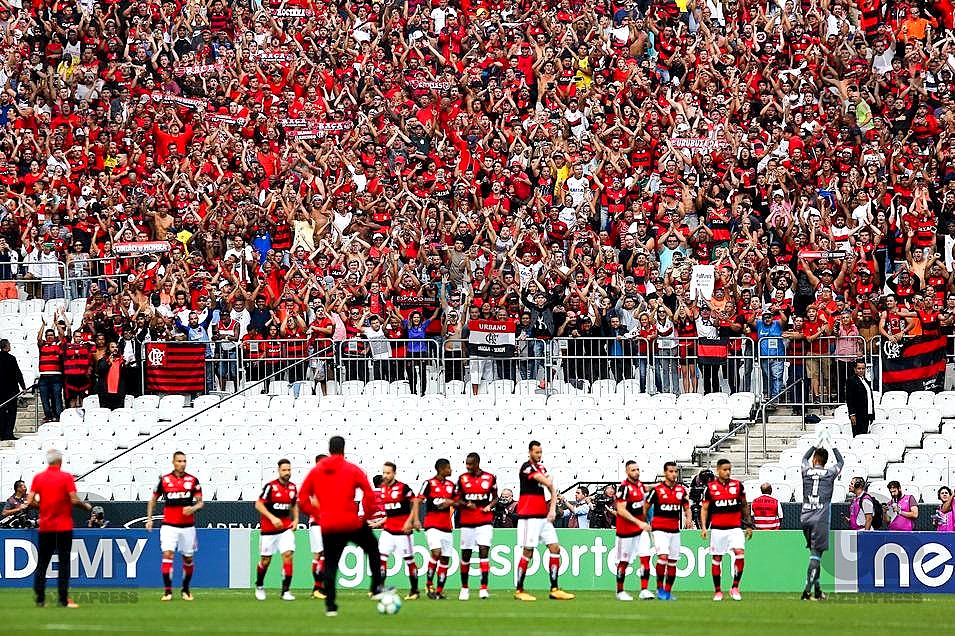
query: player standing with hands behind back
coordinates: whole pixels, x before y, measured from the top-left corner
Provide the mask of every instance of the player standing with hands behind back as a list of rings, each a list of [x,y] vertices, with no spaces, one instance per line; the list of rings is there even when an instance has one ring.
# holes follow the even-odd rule
[[[815,446],[810,447],[802,459],[801,470],[803,481],[803,500],[801,512],[801,524],[810,554],[805,588],[801,600],[822,600],[826,598],[821,589],[819,581],[821,556],[828,548],[830,524],[830,509],[835,481],[841,472],[844,463],[843,458],[838,449],[832,448],[836,461],[834,466],[826,467],[830,455],[824,446],[829,444],[830,439],[827,429],[822,429]],[[812,589],[813,596],[809,597]]]

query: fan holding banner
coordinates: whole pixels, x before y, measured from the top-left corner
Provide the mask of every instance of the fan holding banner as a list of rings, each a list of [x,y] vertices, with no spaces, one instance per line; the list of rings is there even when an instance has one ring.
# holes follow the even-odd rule
[[[468,342],[469,372],[471,380],[473,394],[477,395],[482,381],[494,381],[494,360],[502,358],[512,358],[516,350],[516,322],[512,320],[494,320],[478,319],[468,321],[465,335]]]

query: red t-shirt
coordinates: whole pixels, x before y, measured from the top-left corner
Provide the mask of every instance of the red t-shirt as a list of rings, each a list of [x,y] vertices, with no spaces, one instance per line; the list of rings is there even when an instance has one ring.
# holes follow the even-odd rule
[[[39,510],[39,531],[44,532],[56,532],[69,531],[73,529],[72,513],[72,506],[70,494],[77,491],[72,474],[62,471],[60,466],[50,466],[44,471],[36,475],[32,482],[30,490],[38,496],[40,501]]]

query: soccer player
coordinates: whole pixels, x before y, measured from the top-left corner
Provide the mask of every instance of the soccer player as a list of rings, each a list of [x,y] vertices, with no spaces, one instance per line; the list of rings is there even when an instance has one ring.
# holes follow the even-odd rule
[[[805,588],[801,600],[825,600],[826,595],[822,592],[819,581],[821,556],[828,548],[831,503],[835,481],[840,474],[844,463],[843,457],[837,448],[832,448],[836,461],[836,465],[826,468],[830,453],[823,447],[812,446],[806,453],[802,459],[801,469],[803,481],[803,500],[800,520],[810,554]],[[809,597],[812,590],[813,596]]]
[[[426,577],[427,597],[434,600],[445,600],[444,589],[453,545],[451,507],[454,503],[456,495],[454,482],[448,479],[452,471],[449,460],[442,458],[435,462],[436,475],[424,482],[418,494],[412,515],[418,518],[418,510],[421,502],[425,503],[425,516],[424,525],[430,555]],[[433,583],[437,573],[437,586]]]
[[[194,561],[193,557],[196,547],[195,513],[203,507],[202,491],[198,479],[194,476],[186,472],[187,458],[184,452],[176,451],[172,456],[173,471],[162,476],[147,505],[146,531],[151,531],[153,527],[152,517],[158,498],[162,497],[164,501],[162,524],[160,530],[160,546],[162,553],[161,569],[164,586],[162,601],[172,601],[172,571],[175,552],[182,554],[183,572],[181,599],[188,601],[194,600],[189,587],[194,571]]]
[[[677,600],[672,595],[672,589],[676,576],[676,565],[679,559],[681,548],[680,527],[682,514],[684,528],[691,525],[690,505],[688,493],[684,485],[678,482],[679,471],[676,462],[665,462],[663,470],[664,480],[654,485],[647,494],[644,504],[644,516],[652,510],[651,526],[657,559],[656,564],[657,600]]]
[[[752,524],[742,483],[731,477],[731,462],[726,459],[719,459],[716,465],[716,478],[707,485],[701,510],[701,536],[705,541],[710,534],[711,573],[714,585],[713,601],[723,601],[723,595],[721,589],[721,563],[723,554],[731,554],[733,558],[733,579],[730,595],[733,600],[742,601],[739,586],[744,567],[744,525],[746,540],[752,536]],[[711,533],[708,529],[708,525],[712,526]]]
[[[560,560],[559,545],[553,523],[556,516],[557,493],[552,479],[541,462],[542,456],[542,447],[538,441],[530,441],[528,448],[529,458],[521,467],[519,473],[519,497],[516,510],[518,518],[517,535],[523,549],[523,553],[519,561],[515,599],[522,601],[537,601],[535,597],[524,590],[524,583],[529,562],[539,543],[543,542],[547,547],[549,553],[548,562],[548,571],[550,579],[550,591],[549,598],[556,600],[572,600],[576,596],[560,589],[558,583]],[[545,491],[549,494],[549,498],[545,496]]]
[[[616,543],[615,550],[617,559],[616,598],[621,601],[632,601],[633,599],[624,589],[627,569],[635,556],[639,556],[641,587],[639,598],[647,601],[656,597],[648,589],[650,561],[652,550],[649,534],[650,526],[645,520],[644,506],[645,488],[639,477],[640,473],[638,464],[631,460],[626,462],[625,467],[627,478],[616,488]]]
[[[260,529],[260,561],[257,567],[255,598],[260,601],[266,600],[264,585],[264,579],[273,555],[278,551],[282,558],[283,576],[281,596],[282,600],[292,601],[296,598],[289,592],[293,573],[293,560],[295,545],[294,531],[298,524],[299,515],[298,498],[298,490],[295,484],[291,482],[291,467],[289,459],[279,459],[278,464],[278,478],[266,483],[254,507],[261,514]]]
[[[387,573],[388,558],[393,552],[398,560],[404,560],[410,584],[410,590],[405,600],[415,600],[419,598],[418,575],[411,535],[413,531],[421,528],[420,517],[411,513],[416,506],[414,492],[410,487],[396,479],[396,465],[392,462],[385,462],[382,471],[382,481],[379,491],[379,497],[386,517],[372,526],[383,529],[379,537],[380,567],[383,578]]]
[[[316,599],[324,599],[325,595],[323,592],[324,558],[323,553],[324,549],[321,528],[319,524],[318,513],[310,515],[309,536],[310,547],[313,557],[312,563],[313,583],[312,597]],[[325,454],[318,454],[315,459],[316,465],[328,455]],[[317,501],[313,495],[312,500],[313,508],[317,505]]]
[[[461,527],[460,539],[461,557],[460,563],[461,587],[458,600],[469,600],[469,571],[473,551],[476,546],[479,553],[481,575],[479,597],[486,600],[489,596],[488,588],[489,568],[489,551],[493,534],[494,509],[498,500],[498,492],[496,478],[492,473],[481,470],[479,453],[472,452],[467,455],[465,464],[467,471],[458,478],[457,487],[459,502],[459,523]]]

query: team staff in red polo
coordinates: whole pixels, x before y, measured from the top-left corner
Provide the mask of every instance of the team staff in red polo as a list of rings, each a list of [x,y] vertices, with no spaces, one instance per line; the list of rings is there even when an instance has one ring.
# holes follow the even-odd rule
[[[382,590],[384,577],[380,564],[380,557],[376,538],[365,520],[374,517],[379,508],[375,493],[364,471],[344,458],[345,440],[340,436],[332,436],[329,441],[329,456],[321,460],[310,472],[300,487],[298,501],[302,511],[318,518],[321,527],[325,559],[325,577],[324,586],[327,616],[337,616],[336,591],[336,582],[340,558],[347,543],[354,543],[363,550],[368,559],[372,577],[372,589],[377,594]],[[358,507],[354,499],[356,490],[361,490],[363,516],[359,515]]]
[[[50,449],[46,455],[48,468],[34,477],[28,498],[28,506],[39,508],[38,559],[34,582],[35,599],[38,606],[45,606],[46,573],[53,554],[58,555],[58,598],[60,606],[72,608],[79,607],[68,597],[73,529],[72,507],[77,506],[89,511],[92,506],[78,497],[73,477],[70,473],[62,471],[62,452]]]

